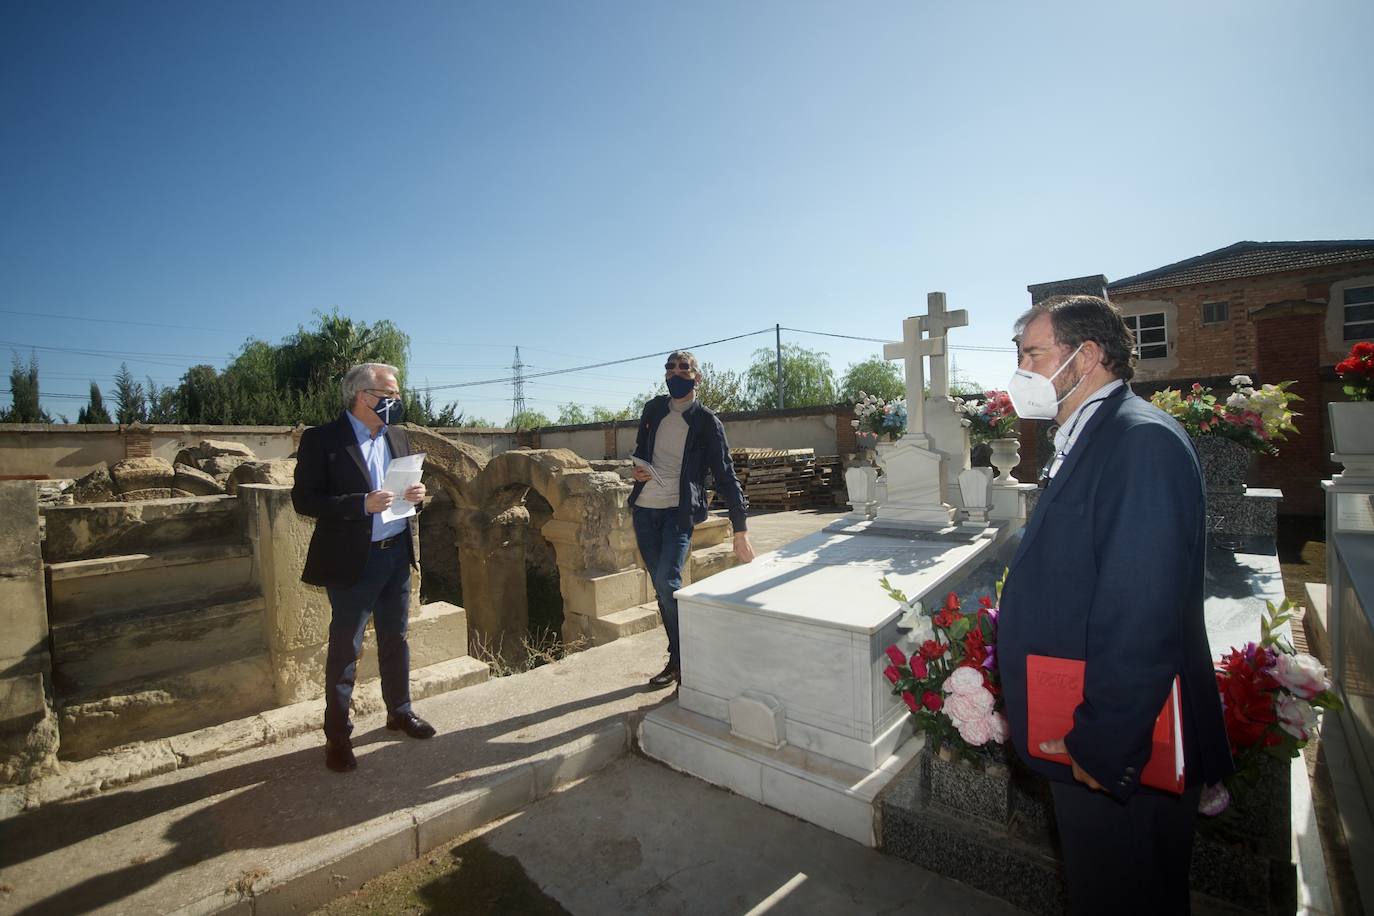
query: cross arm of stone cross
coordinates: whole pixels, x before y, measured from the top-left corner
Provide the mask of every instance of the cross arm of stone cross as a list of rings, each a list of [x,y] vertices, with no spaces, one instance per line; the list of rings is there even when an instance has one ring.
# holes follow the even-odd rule
[[[968,326],[968,310],[961,309],[952,312],[946,311],[946,295],[941,292],[928,293],[928,315],[920,317],[921,329],[925,331],[934,339],[938,339],[943,343],[949,329]],[[947,397],[949,393],[948,371],[945,359],[946,353],[942,348],[938,353],[931,353],[931,375],[930,380],[931,396],[935,398]]]
[[[906,392],[908,416],[908,429],[917,432],[924,432],[924,360],[925,356],[944,355],[944,338],[923,339],[921,326],[922,318],[917,315],[903,320],[903,341],[885,344],[883,354],[887,360],[902,359],[905,363]]]

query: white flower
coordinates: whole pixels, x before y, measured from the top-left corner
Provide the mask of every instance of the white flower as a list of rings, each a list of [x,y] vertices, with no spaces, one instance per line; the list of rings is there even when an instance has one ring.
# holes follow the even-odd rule
[[[904,615],[898,622],[898,628],[910,630],[908,637],[917,645],[934,638],[935,633],[933,624],[929,616],[924,613],[923,606],[919,600],[907,605],[908,609]]]
[[[1246,409],[1249,399],[1241,393],[1237,392],[1232,394],[1227,400],[1227,406],[1236,409]]]
[[[1330,688],[1330,682],[1326,674],[1326,669],[1313,657],[1304,653],[1292,655],[1279,654],[1270,671],[1275,679],[1293,694],[1303,699],[1310,699]]]
[[[943,686],[944,692],[948,694],[967,694],[979,691],[986,693],[983,676],[978,670],[965,665],[956,668],[948,677]]]
[[[1239,375],[1239,374],[1231,378],[1230,383],[1231,387],[1249,387],[1253,385],[1252,379],[1246,375]]]
[[[1308,702],[1286,694],[1280,694],[1275,706],[1281,728],[1299,740],[1307,740],[1311,735],[1317,723],[1316,712]]]

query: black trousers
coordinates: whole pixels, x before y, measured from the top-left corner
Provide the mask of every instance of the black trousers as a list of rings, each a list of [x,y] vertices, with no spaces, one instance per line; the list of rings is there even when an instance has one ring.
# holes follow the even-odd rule
[[[1164,916],[1189,913],[1189,873],[1200,786],[1178,795],[1141,789],[1125,803],[1081,785],[1053,782],[1051,787],[1068,885],[1071,914],[1146,914]]]

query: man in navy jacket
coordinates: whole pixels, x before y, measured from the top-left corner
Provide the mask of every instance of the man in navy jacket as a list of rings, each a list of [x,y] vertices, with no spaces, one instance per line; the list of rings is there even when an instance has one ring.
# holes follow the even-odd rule
[[[681,587],[682,569],[688,555],[693,527],[707,518],[706,473],[710,468],[717,490],[726,501],[734,533],[734,551],[740,562],[749,563],[755,555],[747,534],[746,503],[733,469],[723,426],[715,414],[696,400],[695,386],[702,376],[694,354],[677,350],[668,357],[664,376],[670,395],[655,397],[645,404],[638,429],[634,456],[650,464],[653,469],[637,464],[634,469],[636,482],[629,497],[637,543],[653,583],[668,640],[669,659],[663,671],[649,680],[650,687],[663,688],[680,680],[678,609],[674,592]]]
[[[1114,307],[1099,297],[1077,296],[1052,299],[1035,307],[1018,322],[1019,371],[1011,393],[1058,423],[1048,480],[1015,554],[1001,598],[998,656],[1012,738],[1022,759],[1051,783],[1073,913],[1187,913],[1190,853],[1200,790],[1233,771],[1203,615],[1205,539],[1203,483],[1196,454],[1178,422],[1132,393],[1126,383],[1133,376],[1132,336]],[[1027,753],[1026,655],[1030,654],[1086,660],[1084,694],[1069,734],[1040,746],[1046,754],[1067,754],[1069,764],[1054,763]],[[1176,677],[1180,683],[1186,790],[1179,796],[1140,785],[1140,773],[1150,755],[1152,728]]]

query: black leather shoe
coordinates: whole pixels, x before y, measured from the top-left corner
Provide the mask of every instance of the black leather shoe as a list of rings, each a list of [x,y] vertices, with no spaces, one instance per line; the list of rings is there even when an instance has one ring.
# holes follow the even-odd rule
[[[662,689],[680,682],[680,669],[670,662],[665,667],[663,671],[649,679],[648,684],[651,688],[658,689]]]
[[[347,772],[357,769],[357,760],[351,747],[350,739],[345,738],[337,741],[326,741],[326,766],[331,770],[338,772]]]
[[[418,739],[427,739],[432,737],[437,733],[434,727],[413,713],[407,713],[396,716],[389,716],[386,726],[388,730],[403,730],[408,736]]]

